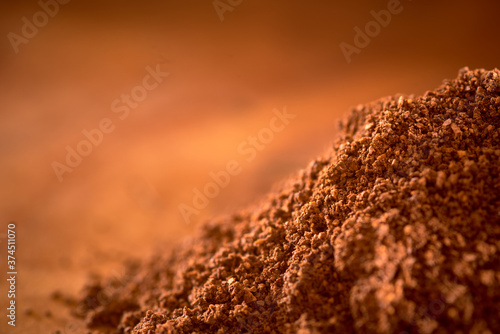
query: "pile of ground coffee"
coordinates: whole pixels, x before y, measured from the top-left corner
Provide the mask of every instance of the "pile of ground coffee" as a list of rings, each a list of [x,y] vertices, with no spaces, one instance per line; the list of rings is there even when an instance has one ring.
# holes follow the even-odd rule
[[[456,80],[445,82],[442,87],[419,98],[396,96],[355,108],[343,127],[342,137],[327,155],[313,162],[260,204],[250,210],[204,224],[199,234],[179,246],[173,254],[160,255],[143,263],[130,265],[123,278],[88,284],[78,306],[78,313],[85,317],[89,328],[110,328],[126,333],[443,333],[500,333],[500,72],[463,68]]]

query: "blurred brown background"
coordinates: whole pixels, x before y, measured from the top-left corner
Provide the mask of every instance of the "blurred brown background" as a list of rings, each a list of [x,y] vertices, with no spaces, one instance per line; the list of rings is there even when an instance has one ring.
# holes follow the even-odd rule
[[[461,66],[497,68],[500,54],[498,13],[500,6],[496,1],[400,1],[401,10],[348,64],[339,46],[343,42],[353,45],[356,25],[362,29],[374,19],[369,11],[387,10],[389,1],[350,2],[328,1],[218,1],[232,8],[220,17],[212,1],[74,1],[59,5],[58,12],[16,51],[7,35],[11,32],[21,36],[25,16],[29,22],[43,8],[35,1],[0,4],[0,173],[1,177],[0,204],[1,278],[0,291],[1,333],[85,333],[82,323],[70,317],[67,309],[48,298],[54,290],[75,295],[91,271],[108,275],[119,269],[123,259],[145,257],[157,249],[169,249],[179,239],[192,232],[203,219],[248,205],[263,195],[274,184],[325,151],[337,135],[337,121],[353,106],[396,93],[421,94],[440,85],[444,78],[454,78]],[[241,161],[242,171],[187,225],[177,210],[180,203],[191,205],[194,187],[200,189],[210,180],[209,171],[222,171],[229,160]],[[116,128],[70,173],[65,173],[60,183],[51,164],[55,161],[65,164],[66,146],[74,148],[85,138],[81,131],[95,129],[103,118],[111,119]],[[237,150],[238,145],[268,125],[274,108],[284,108],[297,117],[248,164]],[[122,120],[111,109],[111,102],[143,82],[147,66],[156,67],[171,74]],[[7,223],[17,222],[17,327],[7,326],[6,237]]]

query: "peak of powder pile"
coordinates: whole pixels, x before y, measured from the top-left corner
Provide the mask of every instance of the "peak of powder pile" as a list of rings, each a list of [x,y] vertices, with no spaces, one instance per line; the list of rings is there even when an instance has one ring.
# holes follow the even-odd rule
[[[196,235],[185,241],[170,254],[163,254],[129,266],[124,279],[111,279],[87,284],[79,301],[77,313],[85,319],[89,328],[106,328],[125,333],[437,333],[461,331],[473,333],[499,333],[500,326],[500,72],[463,68],[455,80],[446,81],[439,89],[425,93],[422,97],[395,96],[354,108],[342,126],[342,135],[331,150],[294,175],[278,190],[250,209],[205,223]]]

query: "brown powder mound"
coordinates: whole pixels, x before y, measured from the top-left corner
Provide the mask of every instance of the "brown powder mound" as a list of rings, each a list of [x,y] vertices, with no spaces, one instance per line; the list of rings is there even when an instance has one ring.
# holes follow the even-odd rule
[[[250,210],[205,224],[198,235],[180,245],[173,254],[161,255],[145,263],[130,265],[123,278],[94,283],[87,287],[79,305],[79,314],[84,315],[90,328],[110,328],[126,333],[442,333],[450,332],[500,333],[500,71],[470,70],[466,68],[460,71],[458,78],[419,98],[391,97],[354,109],[343,129],[342,137],[328,155],[313,162],[258,206]]]

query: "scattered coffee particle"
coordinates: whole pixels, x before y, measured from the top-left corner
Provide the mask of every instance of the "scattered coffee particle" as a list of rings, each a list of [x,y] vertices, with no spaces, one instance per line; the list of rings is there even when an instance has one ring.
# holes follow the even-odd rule
[[[63,293],[61,291],[57,290],[56,290],[51,293],[50,298],[53,300],[60,300],[64,299]]]
[[[57,290],[53,292],[52,292],[50,296],[51,299],[55,301],[59,302],[68,306],[73,306],[77,304],[78,302],[78,300],[73,296],[72,296],[65,294],[58,290]]]
[[[251,209],[205,223],[197,235],[185,241],[172,254],[160,254],[140,264],[129,266],[123,280],[110,279],[86,285],[77,312],[84,317],[89,328],[110,328],[122,333],[441,333],[449,332],[500,333],[500,72],[463,68],[456,80],[446,81],[439,89],[425,93],[422,97],[393,97],[355,108],[343,126],[341,138],[325,156],[312,162],[259,204]]]

